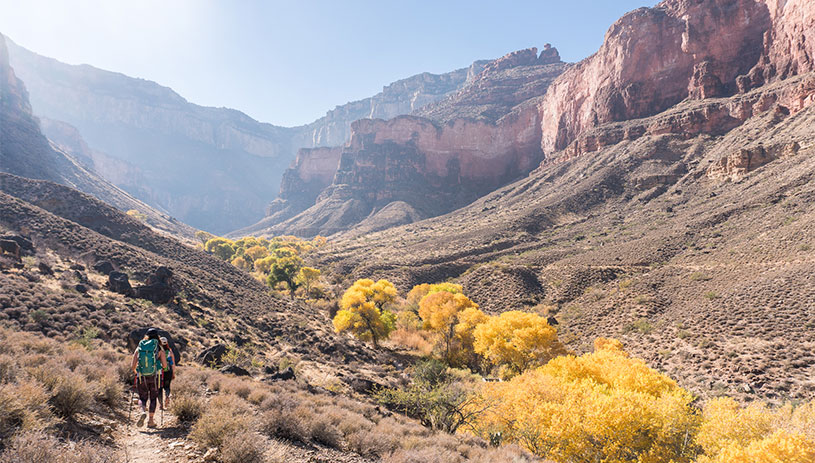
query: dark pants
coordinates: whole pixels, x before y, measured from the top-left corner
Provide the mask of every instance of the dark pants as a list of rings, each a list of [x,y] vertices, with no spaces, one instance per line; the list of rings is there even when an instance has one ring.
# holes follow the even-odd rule
[[[158,391],[161,393],[163,390],[163,397],[170,398],[170,391],[171,383],[173,378],[173,374],[172,370],[164,371],[162,378],[162,386],[161,384],[162,391]],[[162,396],[160,393],[160,399]]]
[[[149,402],[149,412],[154,413],[156,409],[159,392],[160,375],[150,375],[148,376],[142,376],[137,379],[137,389],[139,398],[143,406]]]

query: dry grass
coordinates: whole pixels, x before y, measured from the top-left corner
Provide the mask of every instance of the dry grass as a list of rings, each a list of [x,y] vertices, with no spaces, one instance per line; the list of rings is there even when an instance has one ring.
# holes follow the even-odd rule
[[[0,462],[5,463],[112,463],[120,461],[113,451],[103,446],[92,444],[88,442],[80,442],[70,446],[61,442],[54,437],[43,433],[21,433],[10,439],[8,447],[0,456]]]
[[[432,355],[434,344],[430,333],[426,331],[403,328],[398,328],[391,333],[388,341],[392,344],[405,347],[422,356],[427,356]]]

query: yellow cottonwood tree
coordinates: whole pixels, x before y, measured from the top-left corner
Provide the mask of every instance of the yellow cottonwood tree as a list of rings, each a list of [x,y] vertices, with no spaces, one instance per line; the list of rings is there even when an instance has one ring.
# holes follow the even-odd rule
[[[642,360],[631,358],[619,349],[600,349],[582,356],[559,356],[540,368],[526,371],[508,381],[484,384],[481,399],[491,406],[479,421],[475,431],[485,437],[500,435],[504,442],[514,442],[543,457],[562,462],[647,463],[690,462],[694,456],[693,437],[699,422],[699,416],[691,405],[693,397],[669,378],[651,369]]]
[[[396,317],[392,312],[385,310],[385,306],[393,302],[398,294],[396,288],[386,280],[375,281],[368,279],[361,279],[354,283],[343,295],[340,302],[340,308],[333,320],[335,331],[339,333],[350,332],[358,338],[366,341],[371,340],[374,346],[378,346],[378,341],[387,337],[394,328]]]
[[[464,311],[469,309],[470,318],[474,317],[471,310],[478,310],[478,305],[462,294],[443,291],[428,294],[422,298],[419,307],[419,314],[423,323],[423,329],[436,333],[439,338],[439,345],[443,359],[449,363],[452,362],[458,350],[456,345],[459,340],[459,334],[456,328],[459,323],[459,315]],[[471,328],[467,334],[471,333]]]
[[[474,331],[474,350],[494,365],[508,369],[510,373],[520,373],[532,367],[541,365],[555,356],[565,353],[565,349],[558,340],[556,329],[550,326],[544,318],[536,314],[519,311],[508,311],[490,319],[476,327]]]
[[[704,453],[696,462],[701,463],[783,462],[802,463],[815,461],[815,402],[793,408],[790,404],[774,410],[762,403],[752,403],[743,407],[730,398],[716,398],[708,401],[703,408],[703,420],[696,438],[697,443]]]
[[[424,283],[413,287],[408,293],[406,297],[406,300],[410,305],[417,306],[424,297],[432,293],[443,292],[441,291],[457,294],[462,294],[463,290],[462,286],[457,284],[449,283],[430,284]]]

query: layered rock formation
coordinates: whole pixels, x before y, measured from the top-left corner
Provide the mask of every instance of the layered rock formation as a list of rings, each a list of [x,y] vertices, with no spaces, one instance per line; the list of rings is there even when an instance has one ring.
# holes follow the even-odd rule
[[[585,130],[605,123],[640,118],[658,113],[678,103],[691,95],[698,97],[724,96],[737,91],[736,78],[750,71],[761,55],[764,34],[771,26],[770,16],[765,5],[754,0],[710,0],[706,1],[668,0],[653,8],[641,8],[625,15],[611,26],[600,49],[593,55],[566,72],[552,84],[540,106],[542,125],[542,149],[548,153],[563,149]]]
[[[141,212],[154,227],[181,236],[192,236],[194,230],[165,214],[159,212],[134,198],[103,179],[82,164],[88,161],[80,156],[76,158],[69,153],[51,145],[40,130],[39,121],[33,116],[25,85],[17,76],[9,64],[8,55],[5,39],[0,34],[0,172],[28,178],[46,180],[75,188],[105,201],[123,211],[135,209]],[[13,179],[3,175],[0,179],[0,192],[12,187]],[[81,147],[81,138],[77,142]]]
[[[540,119],[533,101],[543,95],[549,83],[566,68],[556,50],[548,45],[539,58],[535,48],[514,52],[489,64],[459,92],[416,112],[425,117],[401,116],[390,120],[364,119],[353,123],[351,141],[340,150],[302,151],[285,177],[279,198],[273,204],[268,217],[254,226],[235,232],[234,236],[250,233],[291,233],[303,235],[330,234],[364,223],[360,230],[376,230],[451,211],[528,172],[539,164],[543,157],[540,148]],[[336,171],[330,185],[322,184],[324,190],[316,198],[315,189],[326,179],[330,166]],[[306,178],[319,164],[320,174],[306,186],[302,179]],[[300,214],[290,218],[293,211]]]
[[[372,117],[389,118],[408,113],[455,91],[483,67],[485,62],[476,62],[471,67],[439,75],[425,73],[393,83],[373,97],[340,106],[312,124],[291,129],[258,122],[240,112],[223,108],[207,108],[190,103],[170,89],[149,81],[137,79],[87,66],[71,66],[35,54],[12,43],[10,47],[12,64],[29,86],[34,113],[56,123],[63,122],[76,128],[96,156],[95,165],[99,173],[130,193],[154,206],[167,211],[196,227],[222,233],[255,222],[278,191],[283,172],[293,159],[298,148],[344,144],[350,136],[350,123],[359,118]],[[67,142],[59,127],[51,126],[62,143]]]
[[[440,75],[423,73],[398,81],[384,87],[382,91],[372,97],[338,106],[333,110],[327,112],[325,116],[306,126],[302,134],[298,139],[297,146],[310,147],[323,147],[338,146],[347,142],[351,136],[351,124],[358,119],[390,119],[400,115],[410,114],[425,106],[455,93],[482,71],[489,60],[475,61],[469,68],[464,68]]]

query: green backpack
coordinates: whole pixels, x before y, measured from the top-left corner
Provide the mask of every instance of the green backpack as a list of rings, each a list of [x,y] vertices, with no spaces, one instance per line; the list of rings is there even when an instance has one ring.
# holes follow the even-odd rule
[[[148,376],[156,374],[158,370],[157,361],[158,340],[153,339],[139,341],[138,350],[139,357],[137,370],[140,376]]]

